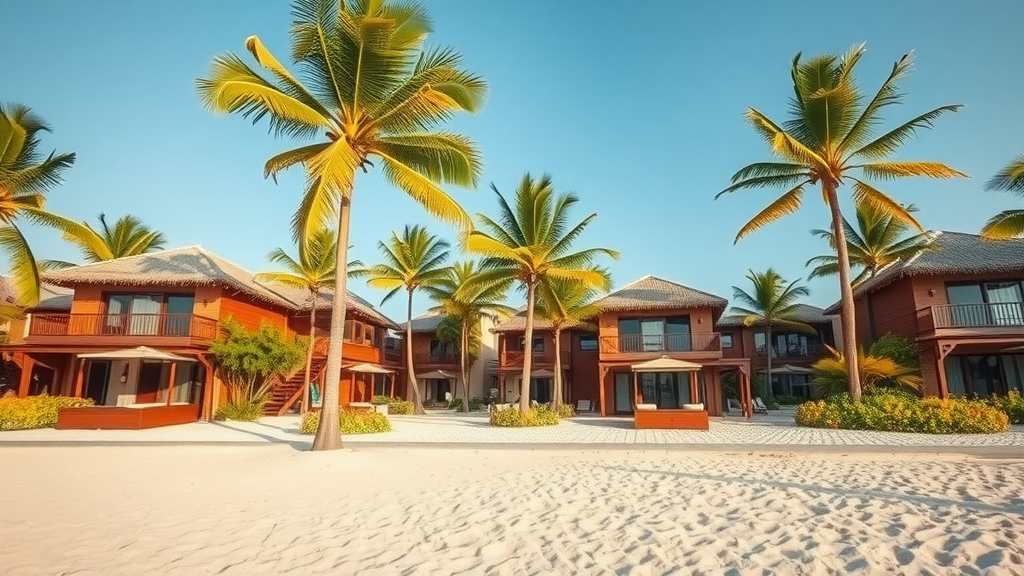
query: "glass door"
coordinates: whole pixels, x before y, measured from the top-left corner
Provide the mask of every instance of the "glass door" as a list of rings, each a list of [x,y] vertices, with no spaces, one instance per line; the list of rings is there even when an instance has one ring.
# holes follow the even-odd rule
[[[171,336],[186,336],[190,335],[190,329],[191,319],[194,307],[194,296],[190,295],[169,295],[167,298],[166,311],[167,316],[163,327],[164,329],[163,334]]]
[[[947,295],[950,305],[950,318],[953,326],[977,326],[987,324],[982,286],[975,284],[969,285],[953,285],[947,286]]]
[[[108,298],[106,312],[103,323],[103,334],[120,335],[127,334],[128,328],[129,314],[131,306],[131,296],[125,295],[113,295]]]
[[[160,295],[136,295],[132,297],[131,308],[130,334],[135,335],[154,335],[158,334],[158,326],[162,299]]]
[[[641,321],[642,350],[646,352],[651,351],[655,352],[664,350],[665,321],[662,319],[645,319]]]
[[[632,413],[633,411],[631,396],[632,396],[632,389],[631,374],[626,372],[616,372],[614,382],[614,399],[615,403],[614,410],[617,413]]]
[[[1001,326],[1010,325],[1024,325],[1024,307],[1020,283],[1014,282],[1003,282],[1001,283],[987,283],[985,286],[989,312],[990,323]]]

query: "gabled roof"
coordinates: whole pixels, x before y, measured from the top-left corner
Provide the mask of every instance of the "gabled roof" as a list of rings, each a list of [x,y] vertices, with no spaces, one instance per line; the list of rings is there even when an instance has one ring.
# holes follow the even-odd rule
[[[398,330],[400,326],[375,308],[369,302],[350,291],[347,291],[347,310],[355,312],[367,319],[375,321],[391,329]],[[259,286],[274,293],[292,303],[294,308],[298,310],[309,310],[311,303],[310,295],[308,291],[286,286],[280,286],[275,284],[254,282]],[[316,304],[317,310],[330,310],[333,303],[334,290],[325,290],[320,293]]]
[[[684,285],[648,275],[624,286],[593,302],[603,311],[636,311],[681,308],[713,308],[720,315],[728,303],[726,299]]]
[[[432,312],[428,312],[412,319],[412,333],[436,333],[437,328],[440,324],[447,316],[443,314]]]
[[[511,318],[499,323],[491,328],[491,332],[495,333],[504,332],[521,332],[525,331],[526,325],[526,314],[524,309]],[[550,321],[540,317],[539,315],[535,313],[533,327],[535,331],[549,331],[553,330],[553,325]],[[574,323],[563,326],[563,330],[579,329],[584,326],[582,323]]]
[[[865,281],[854,290],[855,298],[875,291],[887,285],[907,277],[923,275],[975,275],[1024,272],[1024,239],[997,241],[983,240],[979,235],[957,232],[940,231],[933,232],[930,242],[936,249],[924,252],[906,261],[898,261],[881,270],[876,276]],[[839,306],[838,302],[824,310],[828,314],[838,314]]]
[[[812,305],[804,304],[797,304],[794,309],[794,320],[808,324],[826,324],[832,322],[834,316],[826,315],[824,309]],[[735,314],[725,314],[715,325],[725,327],[739,327],[743,326],[743,320],[744,316]],[[763,322],[756,322],[753,326],[763,325]]]

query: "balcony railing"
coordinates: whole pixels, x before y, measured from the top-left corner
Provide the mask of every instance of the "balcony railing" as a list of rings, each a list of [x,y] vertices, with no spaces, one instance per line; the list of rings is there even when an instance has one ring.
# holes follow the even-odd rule
[[[506,366],[522,365],[524,361],[526,352],[522,351],[506,351],[501,353],[501,365]],[[543,351],[534,351],[532,354],[532,362],[534,365],[539,364],[553,364],[555,360],[555,354],[553,350],[547,350]],[[569,351],[564,350],[560,352],[563,365],[567,365],[569,361]]]
[[[601,338],[601,353],[655,353],[688,352],[714,352],[721,351],[720,333],[667,333],[665,334],[634,334],[615,336],[606,336]]]
[[[217,320],[189,314],[37,314],[32,316],[29,332],[29,336],[102,336],[125,337],[178,337],[202,340],[214,340],[217,336]]]
[[[417,364],[460,364],[460,359],[459,354],[455,352],[435,352],[437,353],[417,354],[414,355],[414,362]]]
[[[931,311],[935,328],[985,327],[1024,326],[1024,303],[1018,302],[1009,302],[1007,303],[988,303],[932,306]]]
[[[825,347],[820,344],[803,344],[805,345],[772,346],[772,358],[795,358],[799,359],[806,358],[820,358],[825,352]],[[766,355],[766,350],[763,346],[757,348],[757,355],[762,357]]]

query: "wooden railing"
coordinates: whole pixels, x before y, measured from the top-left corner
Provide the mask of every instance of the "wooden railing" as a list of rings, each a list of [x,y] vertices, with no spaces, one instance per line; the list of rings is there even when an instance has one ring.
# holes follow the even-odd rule
[[[149,336],[190,338],[200,340],[214,340],[217,336],[217,320],[189,314],[33,314],[29,330],[29,336],[96,336],[141,337]]]
[[[990,303],[931,306],[931,312],[934,328],[979,327],[1024,326],[1024,303],[1018,302],[1011,302],[1007,303]]]
[[[525,351],[506,351],[501,353],[501,366],[518,365],[522,365],[525,359]],[[553,364],[555,360],[555,354],[553,350],[549,351],[536,351],[532,353],[532,364]],[[561,351],[562,363],[567,365],[570,357],[568,350]]]
[[[601,353],[657,353],[721,351],[720,333],[667,333],[654,335],[634,334],[615,336],[605,336],[601,338]]]
[[[417,364],[460,364],[460,357],[458,353],[452,352],[440,352],[438,353],[416,354],[414,356],[414,362]]]
[[[825,347],[820,344],[808,344],[804,345],[793,345],[782,347],[776,346],[772,346],[773,358],[820,358],[825,352]],[[766,356],[766,351],[765,347],[757,347],[757,356]]]

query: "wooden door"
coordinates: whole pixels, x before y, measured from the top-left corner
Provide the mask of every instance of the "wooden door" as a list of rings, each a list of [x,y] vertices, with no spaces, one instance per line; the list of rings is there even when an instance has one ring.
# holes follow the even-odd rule
[[[150,363],[142,362],[139,374],[136,395],[136,403],[156,403],[158,400],[157,395],[160,388],[162,371],[162,363]]]
[[[90,360],[87,375],[85,397],[93,399],[96,405],[101,406],[105,403],[110,370],[110,361],[102,361]]]

